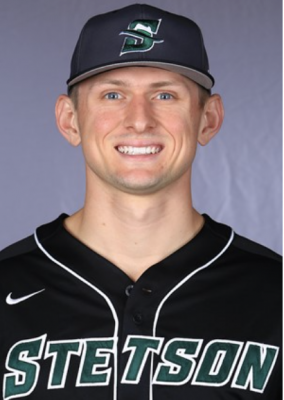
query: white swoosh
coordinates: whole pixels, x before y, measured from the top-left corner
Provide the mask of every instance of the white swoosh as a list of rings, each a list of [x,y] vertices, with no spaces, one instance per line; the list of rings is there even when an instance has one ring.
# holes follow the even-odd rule
[[[6,303],[9,305],[14,305],[22,302],[44,291],[46,289],[41,289],[43,290],[38,291],[22,297],[16,298],[12,298],[12,292],[8,294],[7,298],[6,299]]]

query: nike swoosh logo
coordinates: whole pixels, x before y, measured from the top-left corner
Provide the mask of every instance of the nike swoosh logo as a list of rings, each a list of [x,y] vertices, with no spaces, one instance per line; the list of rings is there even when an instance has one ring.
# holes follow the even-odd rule
[[[27,295],[22,297],[16,298],[12,298],[12,292],[8,294],[8,296],[6,298],[6,303],[9,305],[15,305],[20,303],[40,293],[44,291],[46,289],[43,289],[38,291]]]

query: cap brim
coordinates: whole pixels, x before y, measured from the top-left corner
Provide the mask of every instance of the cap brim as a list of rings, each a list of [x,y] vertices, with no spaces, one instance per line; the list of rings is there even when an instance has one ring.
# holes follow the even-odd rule
[[[151,61],[127,61],[129,62],[109,64],[106,66],[99,67],[88,71],[76,77],[72,78],[67,81],[67,85],[70,87],[88,78],[101,73],[111,70],[126,67],[137,66],[152,67],[159,68],[171,71],[182,75],[187,77],[203,87],[208,90],[212,88],[214,84],[214,78],[210,74],[206,74],[197,70],[175,64],[159,62]]]

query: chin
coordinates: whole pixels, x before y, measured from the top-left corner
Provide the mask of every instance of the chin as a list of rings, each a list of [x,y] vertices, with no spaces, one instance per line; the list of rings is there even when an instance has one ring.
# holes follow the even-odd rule
[[[161,189],[164,186],[161,179],[139,179],[135,178],[129,179],[125,179],[119,178],[121,179],[116,179],[115,183],[111,183],[118,189],[123,192],[131,194],[143,195],[150,194],[154,193]]]

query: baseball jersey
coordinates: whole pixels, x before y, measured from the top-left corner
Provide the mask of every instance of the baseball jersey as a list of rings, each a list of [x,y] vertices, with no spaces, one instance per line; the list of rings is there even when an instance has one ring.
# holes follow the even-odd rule
[[[3,250],[0,257],[0,310],[1,314],[0,351],[1,382],[3,399],[70,400],[275,400],[281,399],[281,277],[280,256],[269,250],[234,233],[230,227],[216,222],[205,215],[205,223],[201,231],[188,243],[169,256],[152,266],[134,283],[123,271],[73,237],[63,226],[65,214],[53,221],[36,229],[35,234]]]

